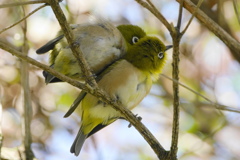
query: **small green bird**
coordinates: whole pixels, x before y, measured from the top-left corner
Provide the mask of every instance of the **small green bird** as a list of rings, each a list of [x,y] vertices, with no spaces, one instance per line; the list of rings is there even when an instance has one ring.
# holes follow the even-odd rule
[[[165,46],[158,38],[146,35],[146,34],[140,27],[132,25],[121,25],[117,27],[123,36],[127,46],[126,54],[103,71],[98,78],[98,86],[110,95],[118,100],[130,110],[137,106],[149,92],[153,82],[156,81],[164,66],[166,61],[166,57],[165,52],[173,46]],[[81,122],[79,131],[74,141],[70,150],[73,153],[77,156],[80,152],[84,142],[87,138],[109,124],[124,116],[107,104],[90,94],[87,94],[81,97],[77,104],[81,103],[78,110],[81,115]]]
[[[79,24],[71,25],[72,31],[75,36],[76,41],[79,45],[84,57],[86,60],[93,74],[97,75],[101,72],[108,66],[123,56],[126,52],[126,44],[124,39],[118,29],[110,23],[103,20],[99,19],[85,24]],[[38,54],[42,54],[52,50],[50,57],[50,66],[57,71],[71,78],[82,81],[83,77],[81,69],[76,60],[64,36],[62,31],[60,31],[57,37],[47,43],[36,51]],[[43,70],[43,74],[45,78],[45,82],[48,83],[57,82],[61,81],[49,73]]]

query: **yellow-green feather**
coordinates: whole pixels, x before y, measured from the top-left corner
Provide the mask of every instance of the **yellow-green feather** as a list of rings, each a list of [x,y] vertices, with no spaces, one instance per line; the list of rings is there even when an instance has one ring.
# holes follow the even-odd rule
[[[125,39],[127,46],[127,54],[122,58],[124,59],[119,60],[106,69],[98,78],[99,79],[98,83],[99,87],[112,96],[116,98],[121,101],[121,103],[129,109],[136,107],[149,92],[152,85],[152,82],[156,80],[161,72],[164,65],[166,61],[166,57],[165,53],[166,47],[158,38],[154,37],[147,36],[145,32],[141,28],[137,26],[127,25],[117,26]],[[82,100],[80,110],[82,117],[80,132],[78,139],[82,137],[86,138],[88,134],[90,134],[94,128],[100,125],[107,125],[113,122],[118,118],[123,116],[109,105],[102,102],[97,98],[90,94],[87,94],[85,98]],[[85,139],[81,139],[78,145],[76,139],[72,147],[77,146],[73,152],[79,153],[82,145]],[[137,42],[133,42],[132,39],[135,35],[139,39]],[[163,57],[158,57],[159,53],[163,53]],[[85,136],[81,136],[83,132]]]

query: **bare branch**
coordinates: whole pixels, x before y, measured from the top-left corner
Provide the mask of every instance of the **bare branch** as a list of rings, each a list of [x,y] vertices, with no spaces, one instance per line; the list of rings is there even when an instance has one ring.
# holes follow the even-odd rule
[[[134,0],[138,3],[143,7],[147,9],[159,19],[165,26],[169,31],[171,33],[173,32],[173,28],[172,27],[168,22],[166,19],[158,10],[151,2],[150,0],[147,0],[148,3],[145,2],[141,0]]]
[[[33,0],[33,1],[19,2],[17,2],[5,4],[0,5],[0,8],[3,8],[12,7],[26,5],[33,4],[46,3],[46,1],[44,0]]]
[[[196,18],[202,23],[211,31],[226,44],[229,48],[230,49],[234,51],[234,56],[240,63],[240,44],[237,40],[232,37],[225,31],[216,23],[204,13],[199,9],[196,12]],[[184,6],[190,13],[194,13],[197,7],[189,0],[184,0]],[[181,0],[177,0],[178,2]]]
[[[173,57],[172,68],[173,66],[172,76],[177,82],[175,82],[173,80],[173,117],[172,136],[171,149],[170,151],[171,159],[177,159],[178,142],[179,130],[179,117],[180,119],[179,112],[179,88],[178,83],[177,83],[179,79],[179,60],[180,62],[179,55],[179,46],[181,38],[179,31],[176,32],[176,33],[172,35],[173,43],[173,52],[172,59]]]
[[[94,78],[86,61],[84,58],[79,46],[81,44],[76,43],[74,36],[71,30],[64,14],[62,11],[58,2],[60,2],[57,0],[49,0],[49,4],[50,4],[55,15],[58,20],[65,37],[66,37],[68,44],[69,44],[73,54],[77,60],[78,63],[82,70],[85,80],[91,87],[95,88],[97,85],[97,84]]]
[[[36,9],[28,14],[28,15],[21,19],[15,23],[11,25],[10,26],[5,28],[0,31],[0,34],[9,29],[15,26],[25,20],[33,14],[39,10],[45,7],[46,6],[48,5],[46,4],[45,4],[41,6]]]
[[[88,92],[89,91],[88,87],[81,83],[66,76],[56,71],[48,66],[41,63],[23,54],[15,48],[11,47],[12,45],[8,43],[3,41],[4,40],[0,40],[0,48],[12,54],[17,57],[26,61],[44,70],[45,70],[58,78],[63,81],[67,82],[76,87],[84,90]]]
[[[190,25],[197,12],[197,11],[200,7],[203,1],[204,0],[199,0],[197,6],[197,7],[194,12],[193,12],[191,17],[189,21],[188,22],[188,23],[185,28],[181,33],[182,35],[185,34],[185,33]],[[183,5],[182,3],[184,2],[182,0],[181,3]]]
[[[160,75],[172,81],[174,81],[184,88],[197,95],[201,97],[207,101],[213,106],[217,109],[227,111],[233,112],[240,113],[240,109],[235,108],[231,107],[230,107],[216,103],[211,100],[205,96],[194,90],[178,81],[176,81],[176,80],[169,77],[163,74]]]
[[[34,158],[33,153],[31,149],[32,138],[30,126],[31,126],[32,113],[31,96],[30,88],[29,83],[29,66],[27,62],[23,60],[20,61],[22,61],[21,66],[21,83],[23,88],[24,104],[24,116],[23,114],[24,121],[23,125],[25,133],[24,136],[24,141],[25,153],[26,157],[28,160],[32,160]],[[27,22],[25,19],[24,23],[23,27],[22,27],[24,39],[22,49],[22,53],[27,55],[29,48],[27,41]],[[25,16],[25,11],[23,5],[22,7],[23,11],[23,15]]]
[[[183,1],[185,0],[181,0],[179,7],[178,20],[176,28],[177,27],[180,31],[181,27],[182,17],[183,5]]]

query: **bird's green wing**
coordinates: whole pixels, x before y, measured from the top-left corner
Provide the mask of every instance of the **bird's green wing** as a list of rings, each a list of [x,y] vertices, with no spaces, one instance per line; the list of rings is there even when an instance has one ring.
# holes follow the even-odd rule
[[[64,118],[66,118],[70,116],[76,109],[79,105],[80,103],[86,95],[88,93],[84,91],[81,91],[80,93],[73,103],[70,107],[66,114],[65,113]],[[103,76],[109,72],[114,66],[115,65],[119,62],[117,60],[117,62],[111,65],[106,69],[99,74],[96,78],[96,82],[99,82]],[[106,126],[101,125],[103,126],[97,126],[99,129],[97,131]]]

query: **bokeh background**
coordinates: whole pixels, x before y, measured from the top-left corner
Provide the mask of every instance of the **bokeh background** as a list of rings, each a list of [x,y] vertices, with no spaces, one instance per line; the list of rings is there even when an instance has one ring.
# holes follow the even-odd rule
[[[30,64],[29,73],[33,111],[33,118],[31,124],[31,129],[33,140],[32,148],[37,160],[75,160],[79,159],[98,160],[151,160],[158,159],[147,143],[133,127],[128,128],[129,123],[123,120],[119,120],[97,133],[86,141],[79,157],[75,157],[69,150],[79,128],[80,116],[75,114],[68,118],[62,118],[80,91],[66,83],[60,83],[45,85],[42,74],[42,70]],[[180,70],[180,82],[215,102],[234,108],[240,108],[240,68],[239,61],[236,61],[228,47],[204,26],[194,19],[181,43]],[[180,100],[181,104],[179,145],[178,158],[185,160],[235,160],[240,159],[240,114],[232,112],[218,110],[211,104],[197,95],[184,88],[180,87]],[[3,158],[10,159],[20,159],[17,150],[21,151],[23,144],[23,93],[20,81],[21,77],[20,67],[22,61],[10,54],[0,49],[0,92],[1,120],[1,131],[4,137],[1,152]],[[133,0],[66,0],[61,3],[62,8],[70,23],[85,23],[89,15],[96,15],[104,18],[116,25],[129,23],[141,26],[149,34],[156,35],[167,44],[171,44],[171,37],[165,27],[148,11]],[[171,142],[172,112],[173,108],[172,81],[160,76],[158,81],[152,88],[151,92],[133,112],[141,116],[143,122],[165,148],[169,149]],[[29,47],[28,55],[42,63],[48,64],[48,54],[38,55],[34,52],[55,36],[60,27],[50,7],[45,7],[27,19],[27,35]],[[234,9],[232,0],[206,0],[203,5],[213,19],[225,28],[230,35],[240,41],[240,26]],[[152,0],[155,5],[168,21],[176,25],[179,5],[175,0]],[[21,7],[0,8],[0,30],[12,24],[24,16]],[[21,47],[23,40],[22,23],[0,34],[0,38],[6,40],[16,46]],[[168,53],[168,62],[162,73],[171,77],[171,55],[171,49]],[[192,14],[184,10],[182,27],[186,25]],[[37,8],[40,4],[23,6],[27,14]],[[0,0],[1,4],[18,1]],[[237,10],[240,10],[240,2],[238,2]]]

